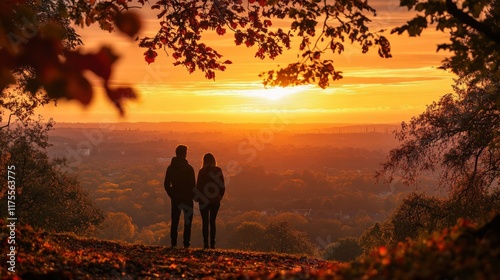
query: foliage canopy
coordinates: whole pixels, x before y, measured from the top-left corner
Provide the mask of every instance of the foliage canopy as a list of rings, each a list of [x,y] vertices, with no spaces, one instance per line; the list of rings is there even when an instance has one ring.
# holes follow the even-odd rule
[[[222,59],[223,55],[205,42],[202,36],[210,32],[222,35],[231,32],[234,37],[234,44],[256,48],[255,57],[273,59],[282,54],[284,50],[295,48],[292,44],[292,38],[297,37],[300,44],[297,49],[297,61],[282,68],[261,73],[265,86],[286,86],[315,83],[324,88],[332,81],[342,78],[341,71],[336,70],[331,58],[334,53],[341,54],[346,43],[359,44],[363,53],[377,46],[379,55],[386,58],[391,57],[389,41],[379,32],[373,32],[367,27],[371,16],[375,16],[375,10],[365,1],[336,1],[332,3],[325,1],[288,0],[256,1],[229,0],[189,1],[117,1],[51,1],[5,0],[0,5],[0,88],[3,97],[13,84],[21,85],[20,89],[29,93],[28,98],[36,95],[39,90],[45,90],[47,99],[65,98],[77,100],[87,106],[93,95],[92,84],[84,74],[89,70],[102,79],[101,84],[110,99],[123,114],[122,100],[136,97],[136,93],[129,87],[114,88],[108,84],[117,57],[111,48],[104,47],[93,53],[83,53],[76,48],[83,43],[74,26],[82,27],[97,24],[105,31],[112,31],[116,28],[126,35],[137,39],[139,46],[145,48],[145,60],[149,63],[154,62],[159,50],[163,49],[175,59],[174,65],[184,66],[190,73],[196,70],[204,72],[207,79],[215,79],[215,71],[224,71],[231,61]],[[155,36],[136,38],[141,26],[141,20],[133,8],[148,8],[156,11],[159,27]]]
[[[423,113],[402,124],[402,128],[396,135],[402,144],[392,151],[378,176],[386,176],[390,182],[395,178],[401,178],[403,182],[410,184],[417,183],[419,173],[439,171],[441,185],[449,188],[454,198],[468,205],[475,205],[490,192],[500,174],[499,132],[500,78],[500,1],[460,1],[460,5],[451,1],[412,1],[404,0],[401,4],[422,13],[403,26],[392,30],[398,33],[406,32],[411,36],[419,35],[431,23],[437,24],[437,29],[449,32],[451,43],[438,45],[438,49],[444,49],[452,52],[452,56],[443,61],[442,68],[452,70],[458,77],[454,86],[454,93],[444,95],[440,100],[429,105]]]

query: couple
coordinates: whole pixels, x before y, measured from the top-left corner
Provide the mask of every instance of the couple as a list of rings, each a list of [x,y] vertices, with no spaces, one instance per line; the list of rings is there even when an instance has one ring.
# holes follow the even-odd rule
[[[193,167],[186,161],[187,151],[187,146],[183,145],[178,145],[175,152],[176,156],[172,158],[171,163],[167,169],[164,184],[165,189],[168,195],[171,199],[171,230],[170,234],[172,248],[177,246],[178,227],[181,211],[184,213],[184,231],[183,236],[184,248],[189,248],[190,244],[191,230],[193,215],[193,201],[199,202],[199,207],[202,219],[202,229],[204,244],[204,248],[215,248],[216,223],[215,221],[220,206],[220,202],[224,194],[225,190],[223,174],[221,168],[217,167],[215,157],[210,153],[204,154],[202,167],[198,173],[198,180],[196,184]],[[210,244],[208,238],[209,228],[210,226]]]

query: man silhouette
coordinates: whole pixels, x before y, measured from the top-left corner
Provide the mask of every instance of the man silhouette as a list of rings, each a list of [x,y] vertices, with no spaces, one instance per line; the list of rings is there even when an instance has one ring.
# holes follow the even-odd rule
[[[164,184],[165,189],[168,195],[171,199],[171,230],[170,234],[172,248],[177,246],[178,227],[181,211],[184,213],[184,223],[183,242],[184,248],[190,247],[191,228],[193,216],[193,206],[194,190],[196,186],[195,181],[195,175],[193,167],[190,165],[186,159],[187,153],[187,146],[183,145],[178,145],[175,151],[176,152],[176,156],[172,158],[171,163],[167,169]]]

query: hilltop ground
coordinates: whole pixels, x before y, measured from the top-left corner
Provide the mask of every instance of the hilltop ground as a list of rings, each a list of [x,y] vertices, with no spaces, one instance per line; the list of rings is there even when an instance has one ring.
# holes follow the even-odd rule
[[[17,253],[16,274],[23,279],[150,279],[175,279],[226,278],[253,277],[259,275],[265,275],[269,278],[280,277],[291,273],[298,274],[320,269],[326,272],[336,269],[340,266],[327,261],[297,256],[263,253],[223,250],[206,250],[198,248],[188,249],[130,244],[78,237],[72,234],[53,234],[34,230],[30,227],[23,227],[16,230],[16,243],[19,249]],[[2,261],[1,273],[4,279],[18,279],[13,275],[7,276],[5,261]],[[3,235],[1,243],[6,244],[7,236]],[[6,228],[4,223],[1,228]]]
[[[157,246],[132,245],[93,239],[80,238],[70,234],[53,234],[32,229],[28,226],[16,227],[14,233],[2,233],[1,238],[2,248],[9,248],[9,237],[15,235],[16,244],[16,274],[8,274],[7,256],[3,251],[0,271],[3,279],[193,279],[358,279],[496,279],[500,273],[500,243],[500,216],[496,216],[491,222],[479,228],[463,222],[453,228],[435,234],[428,239],[404,243],[391,250],[381,247],[365,258],[348,264],[333,263],[322,260],[286,255],[223,250],[175,249]],[[0,219],[1,229],[8,229],[6,222]]]

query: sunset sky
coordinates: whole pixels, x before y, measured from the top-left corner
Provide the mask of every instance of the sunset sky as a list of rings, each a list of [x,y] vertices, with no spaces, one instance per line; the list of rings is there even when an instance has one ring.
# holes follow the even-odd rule
[[[437,44],[447,42],[445,34],[434,31],[434,27],[428,28],[421,37],[410,38],[406,35],[387,35],[391,43],[393,59],[381,59],[373,48],[368,54],[362,54],[358,46],[348,46],[345,53],[331,57],[337,70],[343,72],[344,79],[331,83],[329,88],[322,89],[315,85],[288,88],[264,89],[258,76],[261,71],[275,69],[280,65],[295,61],[297,46],[275,60],[254,58],[255,48],[248,49],[243,46],[234,46],[232,32],[223,37],[208,33],[205,43],[213,47],[234,63],[224,72],[217,72],[215,81],[205,79],[201,71],[190,74],[184,68],[172,66],[174,59],[160,52],[156,62],[149,65],[144,61],[143,53],[145,49],[139,48],[136,42],[120,34],[110,34],[92,27],[81,30],[85,51],[95,51],[102,45],[110,45],[121,57],[114,70],[113,85],[130,85],[139,92],[140,100],[126,103],[126,118],[120,118],[116,109],[105,98],[103,92],[98,89],[92,104],[86,109],[76,102],[60,101],[56,109],[50,106],[38,111],[47,118],[53,117],[56,122],[149,121],[156,122],[179,121],[262,122],[268,122],[276,114],[284,115],[293,122],[308,123],[392,123],[405,121],[425,110],[425,106],[436,100],[441,96],[452,91],[451,87],[453,75],[437,68],[447,53],[442,52],[436,53]],[[371,27],[377,29],[386,28],[390,29],[409,20],[414,13],[398,7],[399,0],[370,0],[370,4],[378,10]],[[144,25],[142,34],[152,36],[159,25],[154,15],[143,15]]]

